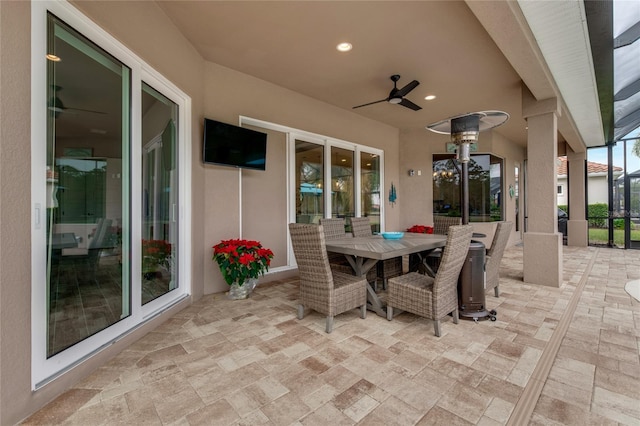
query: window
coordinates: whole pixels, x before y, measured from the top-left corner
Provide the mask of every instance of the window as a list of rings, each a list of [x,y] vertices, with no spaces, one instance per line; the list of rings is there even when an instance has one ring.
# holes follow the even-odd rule
[[[331,193],[332,217],[336,218],[341,217],[355,217],[354,171],[354,151],[337,147],[331,147]]]
[[[296,139],[295,141],[296,169],[295,173],[296,177],[296,195],[295,199],[296,213],[296,223],[318,223],[320,218],[324,218],[324,180],[323,176],[324,166],[324,146]]]
[[[563,195],[564,193],[564,186],[562,185],[557,185],[557,195]]]
[[[360,162],[361,202],[361,216],[369,217],[373,232],[381,232],[380,219],[381,210],[380,165],[380,155],[362,151],[360,154]]]
[[[292,172],[295,176],[295,222],[300,223],[319,223],[319,219],[324,217],[345,218],[359,216],[370,216],[373,230],[377,232],[381,230],[381,209],[382,153],[378,150],[324,138],[317,135],[295,135],[291,137],[294,142],[295,168]],[[331,159],[328,163],[325,158]]]
[[[481,222],[499,221],[503,219],[503,208],[502,159],[489,154],[476,154],[471,156],[469,164],[469,221]],[[433,216],[439,215],[452,216],[461,216],[460,205],[460,176],[461,170],[460,165],[453,156],[446,154],[433,155]]]

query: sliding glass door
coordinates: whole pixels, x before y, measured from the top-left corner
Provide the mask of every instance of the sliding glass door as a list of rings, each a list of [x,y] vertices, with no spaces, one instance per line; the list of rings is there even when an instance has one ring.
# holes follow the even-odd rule
[[[189,235],[189,190],[190,130],[181,124],[190,122],[190,100],[188,96],[65,2],[33,2],[32,7],[33,21],[42,23],[33,27],[32,132],[32,199],[34,211],[32,234],[32,386],[36,389],[94,354],[109,346],[189,295],[189,244],[184,238]]]
[[[130,315],[129,280],[122,267],[123,253],[127,248],[123,243],[123,229],[130,228],[122,196],[128,192],[122,186],[127,183],[120,177],[128,165],[122,161],[130,146],[130,103],[127,95],[130,85],[130,69],[50,13],[48,20],[47,117],[47,167],[46,174],[47,200],[46,207],[48,320],[47,325],[47,357],[52,356]]]
[[[145,304],[165,294],[175,288],[177,275],[177,240],[178,235],[176,214],[178,197],[177,182],[176,126],[179,106],[144,82],[142,88],[142,183],[142,215],[141,219],[142,231],[142,260],[141,269],[142,291],[141,295],[142,303]]]

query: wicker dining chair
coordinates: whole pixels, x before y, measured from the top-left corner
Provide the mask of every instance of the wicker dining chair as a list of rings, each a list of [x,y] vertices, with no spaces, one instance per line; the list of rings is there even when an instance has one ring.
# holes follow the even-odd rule
[[[440,266],[434,278],[414,272],[390,279],[388,283],[387,319],[392,321],[394,308],[395,308],[434,320],[434,330],[437,337],[441,336],[440,320],[449,314],[453,313],[453,322],[457,324],[459,320],[457,286],[458,278],[466,258],[473,232],[473,227],[469,225],[450,226]]]
[[[440,216],[436,215],[434,218],[434,234],[443,235],[447,235],[450,226],[462,225],[462,218],[453,216]],[[433,271],[437,271],[441,259],[442,253],[442,249],[435,249],[426,256],[426,261]],[[413,264],[418,260],[413,259]]]
[[[388,279],[401,275],[403,274],[402,256],[377,262],[376,281],[373,289],[377,291],[377,279],[381,279],[383,284],[383,289],[387,288]],[[373,235],[370,220],[368,217],[352,217],[350,220],[352,232],[354,237],[369,237]]]
[[[327,241],[337,239],[341,239],[353,237],[353,233],[347,233],[345,227],[346,223],[344,218],[321,218],[320,223],[323,227],[325,231],[325,238]],[[328,255],[330,265],[333,270],[349,274],[355,274],[353,269],[343,254],[328,251]],[[375,284],[377,276],[376,270],[372,268],[371,270],[367,272],[367,280]]]
[[[323,225],[290,223],[289,228],[293,250],[298,268],[300,280],[300,299],[297,314],[298,319],[303,319],[306,309],[312,309],[326,316],[326,333],[332,333],[334,316],[352,309],[360,308],[360,315],[363,320],[366,316],[367,288],[367,282],[365,278],[339,272],[331,269],[326,251]]]
[[[485,259],[485,270],[486,274],[485,289],[487,291],[494,289],[495,297],[499,297],[499,271],[502,258],[507,244],[513,228],[513,222],[499,222],[498,224],[490,247],[487,251]]]
[[[462,221],[461,217],[448,216],[444,216],[434,215],[434,234],[447,235],[449,227],[452,226],[461,225]]]

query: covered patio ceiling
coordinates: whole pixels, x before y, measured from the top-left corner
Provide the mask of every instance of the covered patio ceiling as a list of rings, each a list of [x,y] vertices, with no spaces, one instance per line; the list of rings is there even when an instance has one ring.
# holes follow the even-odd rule
[[[605,143],[594,70],[589,46],[583,1],[545,2],[465,1],[391,2],[348,1],[328,2],[215,2],[163,1],[158,4],[203,57],[207,60],[400,129],[423,128],[428,124],[462,113],[485,110],[502,110],[510,113],[511,119],[496,131],[523,147],[527,142],[526,121],[522,117],[522,84],[538,99],[560,97],[563,111],[559,121],[559,140],[568,142],[576,152]],[[390,75],[400,74],[399,88],[415,79],[421,84],[406,97],[423,109],[417,111],[384,102],[356,109],[351,107],[385,98],[393,86]],[[344,54],[336,50],[336,44],[345,41],[353,43],[353,50]],[[425,95],[436,95],[436,100],[426,101]]]

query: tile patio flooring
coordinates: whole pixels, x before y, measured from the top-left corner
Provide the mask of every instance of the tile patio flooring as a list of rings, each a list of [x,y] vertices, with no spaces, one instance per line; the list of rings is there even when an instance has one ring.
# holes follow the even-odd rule
[[[357,310],[335,317],[333,334],[324,334],[324,318],[313,312],[300,321],[296,319],[297,280],[261,284],[248,301],[229,301],[221,294],[204,297],[166,322],[27,420],[23,424],[109,425],[113,424],[214,425],[298,425],[390,425],[611,424],[640,424],[640,303],[623,291],[626,281],[640,278],[640,251],[564,247],[564,283],[560,289],[522,284],[522,247],[508,248],[502,262],[501,298],[487,294],[487,307],[498,309],[498,322],[461,321],[455,326],[448,318],[442,323],[442,338],[434,337],[432,322],[404,312],[391,322],[370,312],[364,321],[357,316]]]

